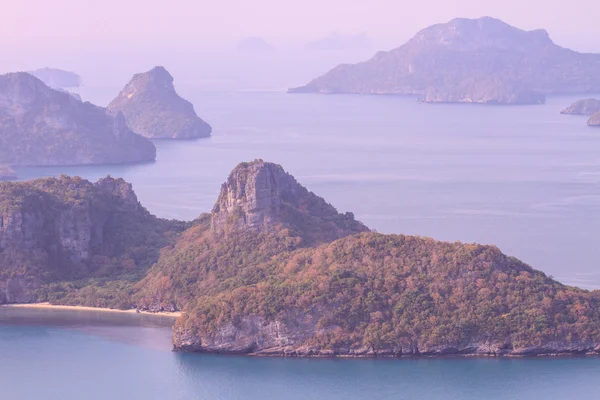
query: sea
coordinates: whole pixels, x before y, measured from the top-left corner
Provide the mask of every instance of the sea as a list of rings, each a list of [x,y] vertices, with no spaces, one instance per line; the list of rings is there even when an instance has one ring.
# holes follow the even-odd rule
[[[96,180],[109,174],[131,182],[142,204],[159,217],[191,220],[212,209],[222,183],[238,163],[259,158],[280,164],[301,183],[343,212],[349,211],[377,232],[426,236],[441,240],[493,245],[564,283],[587,289],[600,289],[600,129],[586,127],[586,117],[560,115],[560,110],[579,98],[575,97],[550,97],[544,106],[493,106],[458,104],[424,104],[409,96],[291,95],[281,92],[204,91],[192,86],[177,86],[178,92],[193,103],[198,114],[213,126],[213,137],[192,141],[155,141],[158,159],[153,163],[134,165],[22,168],[16,170],[22,180],[65,174]],[[600,358],[481,359],[459,358],[383,360],[277,359],[173,353],[170,345],[171,319],[135,315],[0,308],[0,400],[71,399],[205,399],[209,400],[258,399],[396,399],[461,400],[598,398]],[[104,106],[119,92],[119,87],[82,87],[80,93],[84,99]]]

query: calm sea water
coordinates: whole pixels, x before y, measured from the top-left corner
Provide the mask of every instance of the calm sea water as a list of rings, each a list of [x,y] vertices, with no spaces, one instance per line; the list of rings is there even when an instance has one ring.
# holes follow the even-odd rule
[[[39,311],[0,308],[0,398],[8,400],[104,400],[108,399],[147,400],[257,400],[271,399],[292,400],[352,400],[356,399],[399,400],[469,400],[597,399],[600,358],[513,359],[330,360],[255,358],[174,353],[170,351],[170,330],[165,321],[131,315],[115,315],[97,312]]]
[[[156,163],[146,165],[23,169],[17,171],[23,179],[62,174],[79,175],[94,180],[108,174],[131,181],[141,201],[150,211],[162,217],[192,219],[212,208],[222,182],[237,163],[258,158],[280,163],[303,184],[332,203],[341,211],[351,211],[370,227],[381,232],[415,234],[445,240],[492,244],[566,283],[586,288],[600,288],[598,237],[600,233],[600,129],[587,128],[584,118],[560,115],[559,111],[577,98],[550,98],[546,105],[515,107],[422,104],[409,97],[289,95],[283,93],[203,92],[190,87],[179,87],[179,92],[193,102],[199,114],[214,126],[214,136],[209,139],[185,142],[157,141],[158,157]],[[81,91],[84,98],[104,106],[120,89],[87,87]]]

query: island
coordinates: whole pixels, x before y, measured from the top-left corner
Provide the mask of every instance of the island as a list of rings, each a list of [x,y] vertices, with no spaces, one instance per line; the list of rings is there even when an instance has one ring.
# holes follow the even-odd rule
[[[323,199],[305,188],[281,166],[260,160],[238,164],[223,184],[213,209],[190,222],[163,220],[152,216],[138,201],[130,185],[123,180],[107,177],[95,183],[65,176],[18,183],[0,183],[0,303],[44,303],[161,312],[181,312],[173,329],[174,350],[208,353],[305,357],[405,357],[461,355],[516,356],[600,354],[600,292],[566,286],[492,246],[443,242],[428,238],[372,232],[349,212],[341,213]]]
[[[272,53],[276,50],[261,37],[252,36],[242,39],[237,47],[237,51],[244,53],[263,54],[267,54]]]
[[[15,171],[8,166],[4,165],[0,165],[0,181],[8,181],[17,179],[17,175]]]
[[[600,111],[598,112],[597,112],[591,116],[587,123],[589,127],[590,126],[595,127],[600,127]]]
[[[557,93],[600,93],[600,54],[582,54],[556,45],[545,30],[524,31],[509,25],[498,19],[484,17],[477,19],[458,18],[447,23],[430,26],[419,32],[405,44],[390,51],[381,51],[368,61],[356,64],[342,64],[320,77],[301,87],[290,89],[289,93],[358,94],[385,94],[414,95],[427,102],[456,102],[498,104],[540,104],[547,95]]]
[[[174,79],[164,67],[158,66],[147,72],[135,74],[132,79],[108,106],[108,111],[113,114],[123,113],[128,126],[135,132],[150,139],[189,139],[202,138],[210,136],[212,129],[210,125],[197,116],[192,104],[178,95],[173,84]]]
[[[561,114],[572,115],[590,116],[600,111],[600,100],[591,98],[579,100],[574,103],[561,111]]]
[[[60,88],[62,89],[79,87],[81,84],[81,80],[80,76],[73,72],[63,70],[59,69],[51,68],[45,67],[47,68],[38,69],[33,71],[29,71],[29,73],[35,76],[42,81],[48,86],[54,88]]]
[[[16,166],[42,166],[133,163],[154,161],[156,156],[156,148],[149,140],[133,133],[127,126],[122,114],[108,115],[105,109],[86,102],[81,102],[70,94],[52,89],[37,78],[27,73],[22,72],[0,75],[0,164]]]

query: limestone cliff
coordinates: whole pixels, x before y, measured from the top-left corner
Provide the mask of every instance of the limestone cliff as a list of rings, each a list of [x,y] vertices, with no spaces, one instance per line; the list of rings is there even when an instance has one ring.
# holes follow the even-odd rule
[[[19,183],[0,183],[0,303],[29,302],[39,299],[38,289],[45,283],[78,280],[93,276],[116,278],[124,273],[129,274],[146,269],[157,259],[159,248],[166,244],[165,233],[178,228],[152,216],[139,204],[130,184],[118,179],[107,177],[93,184],[80,178],[61,177],[57,179],[51,178]],[[140,246],[153,246],[158,247],[145,249]]]
[[[259,160],[248,163],[242,163],[235,168],[221,188],[220,194],[212,212],[212,229],[216,233],[246,230],[266,231],[285,228],[291,228],[311,243],[331,241],[352,234],[369,230],[364,225],[355,220],[352,213],[341,214],[331,205],[298,183],[294,177],[285,172],[281,166]]]
[[[87,102],[83,103],[69,94],[51,89],[38,79],[26,73],[12,73],[0,76],[0,164],[17,165],[71,165],[128,163],[154,161],[156,154],[156,149],[150,141],[134,133],[128,128],[122,115],[109,116],[104,109]]]
[[[600,93],[600,76],[596,73],[600,67],[600,54],[583,54],[563,48],[553,43],[545,30],[524,31],[493,18],[485,17],[477,19],[458,18],[447,23],[431,26],[420,31],[406,44],[387,52],[379,52],[370,60],[356,64],[343,64],[303,86],[289,91],[295,93],[409,94],[444,102],[479,102],[504,104],[539,103],[543,95],[555,93]],[[470,85],[477,85],[473,90]]]
[[[590,116],[600,111],[600,100],[591,98],[587,99],[579,100],[561,111],[561,114],[576,115]]]
[[[136,74],[115,99],[109,104],[108,109],[112,114],[123,113],[129,127],[138,134],[153,139],[167,138],[176,139],[189,139],[207,137],[211,135],[212,127],[197,116],[192,104],[178,95],[173,84],[173,78],[164,67],[156,67],[147,72]]]

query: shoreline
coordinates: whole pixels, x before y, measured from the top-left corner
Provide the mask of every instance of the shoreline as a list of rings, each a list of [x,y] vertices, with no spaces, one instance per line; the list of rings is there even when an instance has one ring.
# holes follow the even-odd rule
[[[57,305],[53,305],[47,302],[43,303],[31,303],[9,304],[0,305],[0,307],[12,308],[33,309],[63,310],[78,311],[91,311],[112,313],[131,314],[136,314],[176,318],[181,316],[183,312],[152,312],[133,309],[123,310],[118,309],[102,308],[83,306]]]

